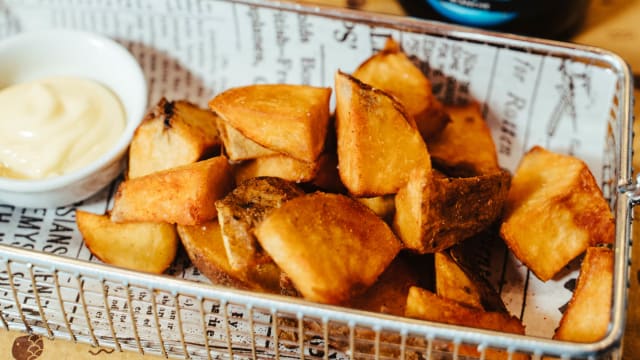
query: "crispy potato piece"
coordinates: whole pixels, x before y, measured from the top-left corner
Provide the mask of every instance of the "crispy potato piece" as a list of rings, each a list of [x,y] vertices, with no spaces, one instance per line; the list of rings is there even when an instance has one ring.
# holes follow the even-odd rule
[[[214,97],[209,103],[210,108],[218,114],[222,119],[249,139],[269,149],[286,154],[299,160],[310,162],[315,161],[323,149],[329,121],[329,104],[331,92],[331,88],[321,88],[302,85],[274,84],[258,84],[242,87],[232,88]]]
[[[405,315],[409,317],[425,320],[470,327],[524,335],[525,329],[520,320],[513,316],[500,312],[488,312],[481,309],[466,306],[455,301],[441,297],[427,290],[416,287],[411,287],[408,294]],[[512,358],[503,350],[487,349],[485,359],[529,359],[529,355],[519,354],[514,354]],[[480,354],[474,346],[460,345],[458,355],[469,356],[479,356]]]
[[[456,244],[486,229],[500,217],[509,188],[511,176],[507,171],[501,170],[499,172],[485,175],[459,178],[455,177],[433,177],[433,190],[430,195],[429,218],[430,227],[427,232],[432,234],[430,245],[433,251],[438,251]]]
[[[478,328],[511,333],[516,334],[524,334],[525,330],[520,320],[510,315],[498,312],[487,312],[481,309],[473,308],[459,303],[453,300],[443,298],[425,289],[417,287],[410,287],[408,296],[405,315],[409,317],[432,321]]]
[[[85,244],[92,254],[105,263],[133,270],[161,274],[172,264],[177,252],[178,241],[174,225],[163,223],[152,223],[144,222],[119,224],[111,221],[108,215],[99,215],[76,209],[76,221],[79,229],[84,239]]]
[[[412,286],[426,286],[425,281],[433,271],[427,267],[434,264],[423,259],[413,259],[410,254],[400,253],[391,263],[381,275],[375,283],[362,294],[349,301],[348,306],[354,308],[368,311],[377,312],[400,316],[404,316],[407,297],[409,290]]]
[[[364,198],[357,198],[355,199],[368,207],[377,215],[381,218],[385,220],[393,216],[395,209],[394,195],[387,195],[383,196]]]
[[[258,264],[272,262],[271,258],[265,253],[256,240],[253,233],[256,226],[273,210],[280,207],[284,203],[305,193],[294,184],[276,177],[260,177],[248,179],[239,185],[222,199],[215,202],[215,206],[218,211],[218,219],[221,226],[221,231],[226,253],[231,266],[235,271],[247,272]]]
[[[272,211],[257,227],[255,233],[258,241],[280,267],[291,279],[297,290],[308,300],[333,304],[343,303],[362,292],[373,283],[395,257],[400,249],[400,243],[386,224],[365,206],[343,195],[322,193],[313,193],[287,201],[279,208]]]
[[[337,149],[340,178],[350,193],[357,197],[369,197],[396,193],[407,182],[409,173],[415,168],[431,169],[431,163],[427,148],[412,119],[397,100],[380,90],[375,89],[344,73],[338,72],[335,76],[336,98],[336,113]]]
[[[440,134],[429,141],[428,146],[434,166],[445,169],[465,169],[469,173],[478,175],[495,173],[500,170],[495,144],[490,130],[486,122],[483,118],[478,104],[473,102],[466,105],[454,106],[447,106],[446,110],[452,120]]]
[[[145,117],[135,132],[130,146],[129,157],[128,178],[134,178],[170,168],[195,162],[206,156],[219,152],[221,141],[217,129],[216,121],[217,117],[209,110],[202,109],[193,104],[186,101],[169,101],[163,98]]]
[[[224,150],[229,159],[233,161],[239,161],[253,159],[265,156],[277,155],[279,153],[273,150],[268,149],[253,141],[246,137],[232,126],[220,119],[218,119],[218,130],[224,146]]]
[[[130,222],[134,221],[165,222],[186,225],[194,225],[206,222],[216,217],[217,213],[214,201],[223,197],[231,189],[232,181],[232,173],[226,157],[219,156],[213,158],[182,166],[157,172],[141,177],[126,180],[120,184],[115,196],[111,219],[115,222]]]
[[[436,292],[438,296],[447,299],[453,300],[473,308],[484,309],[480,292],[472,279],[457,264],[446,251],[435,253]]]
[[[472,261],[468,259],[462,260],[459,257],[463,255],[458,251],[453,251],[461,245],[459,244],[447,250],[435,253],[435,273],[436,291],[437,295],[447,299],[453,300],[465,305],[475,308],[491,311],[508,312],[498,293],[493,289],[486,279],[482,278],[472,267]],[[457,258],[451,254],[456,254]]]
[[[610,320],[611,312],[614,260],[613,251],[605,247],[589,247],[583,260],[575,291],[555,333],[554,339],[581,342],[595,342],[603,338],[607,333]]]
[[[508,172],[502,170],[493,174],[461,178],[452,178],[440,175],[434,176],[437,172],[426,173],[418,170],[411,173],[409,181],[398,193],[395,198],[396,210],[393,226],[396,232],[406,247],[419,253],[430,253],[444,250],[484,230],[499,218],[509,188],[510,176]]]
[[[198,270],[209,279],[212,283],[237,288],[265,292],[280,293],[280,280],[281,272],[277,266],[272,262],[257,265],[249,271],[236,271],[229,263],[226,253],[219,223],[215,220],[200,225],[188,226],[178,225],[177,229],[179,237],[189,257]]]
[[[321,154],[318,160],[313,162],[309,162],[301,161],[286,155],[278,154],[277,155],[265,156],[243,162],[235,167],[235,177],[236,183],[240,183],[248,179],[253,178],[266,176],[277,177],[294,182],[308,182],[314,179],[319,170],[321,158],[328,155]]]
[[[433,95],[430,81],[423,73],[406,55],[401,49],[399,44],[389,37],[383,50],[375,54],[359,66],[353,74],[355,78],[375,88],[381,89],[397,98],[399,102],[403,104],[407,111],[415,120],[417,127],[424,139],[430,139],[442,131],[448,123],[449,118],[442,105]]]
[[[615,227],[611,211],[587,165],[581,160],[571,156],[554,153],[537,146],[526,153],[514,175],[505,207],[505,214],[499,233],[516,257],[526,265],[543,281],[549,280],[574,258],[584,252],[588,246],[613,242]]]
[[[507,309],[500,295],[484,275],[483,270],[480,265],[483,261],[489,261],[488,257],[483,259],[484,250],[479,247],[492,246],[491,242],[496,241],[502,242],[497,233],[497,228],[494,223],[490,228],[477,234],[450,248],[446,251],[455,263],[466,275],[473,283],[479,295],[482,307],[486,311],[494,311],[507,313]],[[487,263],[486,266],[491,266]]]

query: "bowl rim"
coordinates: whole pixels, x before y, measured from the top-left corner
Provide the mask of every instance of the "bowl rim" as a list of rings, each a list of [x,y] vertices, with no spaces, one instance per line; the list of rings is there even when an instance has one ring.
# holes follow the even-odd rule
[[[43,40],[41,38],[57,38],[88,43],[106,49],[112,56],[120,58],[131,71],[134,76],[128,80],[139,89],[138,94],[143,100],[139,110],[135,109],[126,109],[123,103],[126,125],[116,143],[111,146],[109,150],[85,166],[61,175],[38,179],[17,179],[5,177],[0,177],[0,190],[25,193],[39,193],[63,187],[85,179],[119,158],[121,154],[127,150],[136,129],[143,119],[148,103],[148,87],[145,75],[140,64],[135,58],[125,47],[109,37],[82,30],[58,29],[47,29],[22,32],[0,41],[0,49],[18,44],[25,41]],[[101,84],[113,92],[117,99],[122,102],[121,96],[108,86]]]

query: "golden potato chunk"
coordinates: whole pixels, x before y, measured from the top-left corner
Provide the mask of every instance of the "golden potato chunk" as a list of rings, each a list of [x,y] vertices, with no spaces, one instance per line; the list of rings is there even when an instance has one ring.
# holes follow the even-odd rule
[[[317,161],[311,162],[301,161],[289,156],[280,154],[265,156],[243,162],[234,167],[236,183],[240,183],[248,179],[265,176],[282,178],[282,179],[298,183],[303,182],[308,182],[314,179],[319,170],[321,158],[327,155],[321,155]]]
[[[395,210],[395,206],[394,195],[387,195],[383,196],[363,198],[357,198],[355,199],[368,207],[377,215],[381,218],[386,220],[392,217]]]
[[[411,173],[409,181],[398,193],[395,199],[396,209],[393,225],[394,229],[406,247],[419,253],[430,253],[444,250],[484,230],[497,220],[501,214],[509,187],[510,175],[505,171],[487,175],[460,178],[441,175],[433,176],[439,172],[428,172],[418,170]]]
[[[490,312],[464,305],[452,300],[441,297],[427,290],[416,287],[411,287],[408,295],[405,313],[407,317],[450,324],[497,331],[525,335],[525,329],[520,320],[513,316],[500,312]],[[519,359],[528,359],[529,356],[522,354],[515,354],[511,358],[505,351],[493,349],[487,349],[484,359]],[[480,354],[475,347],[467,345],[461,345],[458,350],[458,355],[479,357]]]
[[[427,290],[417,287],[410,288],[407,300],[405,315],[409,317],[432,321],[505,332],[517,334],[524,334],[524,327],[518,318],[499,312],[487,312],[481,309],[466,306],[455,301],[441,297]]]
[[[195,162],[220,150],[221,141],[217,129],[216,121],[217,117],[209,110],[202,109],[193,104],[186,101],[169,101],[163,98],[145,117],[135,132],[130,146],[129,157],[128,178],[134,178],[170,168]]]
[[[427,286],[425,279],[430,279],[433,272],[432,268],[433,262],[423,256],[414,256],[404,253],[400,253],[380,276],[377,281],[362,294],[349,301],[348,306],[358,309],[400,316],[404,316],[406,303],[409,290],[412,286]]]
[[[523,157],[514,176],[505,206],[505,214],[500,230],[501,236],[517,258],[532,270],[539,279],[546,281],[550,279],[573,259],[585,251],[587,247],[605,243],[612,243],[614,239],[614,223],[611,211],[587,165],[581,160],[571,156],[558,154],[536,146]]]
[[[279,208],[272,211],[257,227],[255,233],[258,240],[264,249],[290,278],[298,291],[308,300],[333,304],[343,303],[362,292],[372,285],[400,250],[400,244],[387,225],[368,208],[354,200],[343,195],[322,193],[314,193],[292,199],[286,202]]]
[[[481,294],[475,283],[467,274],[451,257],[446,251],[435,253],[436,291],[437,295],[447,299],[454,300],[458,302],[474,308],[483,309]]]
[[[253,159],[265,156],[278,155],[278,152],[266,148],[248,138],[223,120],[218,119],[218,130],[224,146],[224,153],[232,161],[239,161]]]
[[[445,128],[448,122],[449,118],[442,105],[435,97],[432,92],[431,83],[421,70],[413,63],[401,49],[399,44],[389,37],[383,50],[370,57],[355,70],[353,76],[361,81],[374,87],[383,90],[397,98],[399,102],[403,104],[410,116],[415,119],[416,125],[424,139],[431,139]]]
[[[178,240],[174,224],[140,222],[132,223],[115,223],[111,221],[108,215],[99,215],[76,209],[76,220],[78,228],[84,239],[85,244],[92,254],[105,263],[133,270],[161,274],[172,264],[177,252]]]
[[[190,259],[199,271],[215,284],[243,289],[274,293],[280,293],[280,279],[281,273],[278,267],[272,262],[257,265],[247,271],[236,271],[230,264],[227,257],[219,223],[215,220],[203,224],[190,226],[177,225],[177,229],[179,237]]]
[[[239,185],[222,199],[215,202],[218,213],[218,219],[221,226],[222,237],[229,263],[234,270],[242,272],[247,272],[258,264],[272,262],[271,258],[265,253],[256,240],[254,234],[255,227],[272,211],[288,201],[305,193],[294,184],[276,177],[260,177],[246,180]]]
[[[218,114],[222,119],[249,139],[266,148],[286,154],[299,160],[310,162],[315,161],[323,149],[328,126],[330,113],[329,104],[331,92],[331,88],[323,88],[300,85],[274,84],[259,84],[247,86],[232,88],[214,97],[209,103],[210,108]]]
[[[483,117],[478,104],[473,102],[466,105],[452,106],[447,106],[446,110],[450,117],[451,121],[440,134],[429,140],[428,147],[434,166],[446,170],[455,169],[459,172],[461,168],[467,173],[476,175],[496,173],[500,170],[496,149],[490,129]]]
[[[216,199],[220,199],[231,189],[232,181],[232,173],[226,157],[221,156],[153,173],[145,176],[129,179],[121,183],[115,195],[111,218],[114,222],[130,222],[134,221],[149,222],[165,222],[186,225],[194,225],[206,222],[216,218],[217,212],[214,203]]]
[[[595,342],[603,338],[607,333],[610,321],[612,296],[614,261],[613,251],[605,247],[589,247],[582,262],[580,272],[574,293],[555,333],[554,339],[581,342]]]
[[[351,194],[358,197],[371,197],[395,193],[406,184],[410,172],[416,168],[431,169],[431,163],[427,148],[413,120],[406,112],[402,104],[384,92],[367,85],[347,74],[338,71],[335,76],[336,98],[336,119],[338,166],[340,178]]]
[[[493,242],[502,242],[497,232],[497,227],[494,223],[490,228],[477,234],[450,248],[446,251],[453,261],[465,274],[472,283],[479,296],[482,307],[485,311],[490,311],[507,312],[507,309],[500,295],[485,275],[488,276],[483,268],[480,264],[484,262],[486,266],[491,266],[486,262],[490,261],[489,256],[486,252],[486,247],[491,247],[495,246]]]

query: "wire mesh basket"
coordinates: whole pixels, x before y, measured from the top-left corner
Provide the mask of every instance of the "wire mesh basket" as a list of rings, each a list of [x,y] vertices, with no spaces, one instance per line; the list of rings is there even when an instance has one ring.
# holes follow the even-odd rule
[[[484,105],[484,114],[492,128],[502,164],[512,170],[527,147],[537,143],[584,157],[594,172],[614,212],[616,221],[615,266],[610,326],[607,336],[598,342],[582,344],[552,340],[540,335],[515,335],[423,321],[306,302],[296,298],[254,293],[210,285],[188,265],[177,264],[168,275],[156,276],[119,269],[93,262],[73,223],[74,208],[103,209],[109,206],[113,186],[96,197],[73,207],[53,209],[22,209],[0,204],[0,319],[4,328],[108,347],[175,358],[422,359],[508,358],[513,359],[553,356],[569,359],[619,358],[624,325],[630,248],[631,211],[636,184],[631,175],[632,78],[625,63],[613,54],[587,47],[489,33],[413,19],[296,4],[258,1],[172,0],[6,0],[1,2],[0,37],[23,31],[57,27],[77,28],[102,33],[121,41],[136,56],[146,72],[150,86],[150,104],[162,97],[185,98],[202,105],[220,90],[236,85],[261,82],[283,82],[330,86],[336,69],[350,71],[368,56],[381,49],[387,36],[395,37],[432,80],[435,93],[446,103],[475,99]],[[527,295],[527,290],[518,304],[521,318],[531,317],[523,302],[548,301],[543,297]],[[538,288],[554,295],[561,283]],[[478,350],[479,355],[468,355],[468,347]],[[571,292],[559,296],[566,302]],[[527,324],[535,329],[535,318]]]

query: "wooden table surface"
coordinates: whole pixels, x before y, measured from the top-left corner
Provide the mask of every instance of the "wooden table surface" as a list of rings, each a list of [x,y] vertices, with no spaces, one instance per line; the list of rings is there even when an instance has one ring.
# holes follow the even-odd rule
[[[593,0],[583,28],[571,41],[605,48],[620,54],[640,76],[640,25],[640,0]],[[24,333],[0,331],[0,352],[7,354],[5,358],[9,358],[8,352],[16,360],[29,359],[33,360],[92,359],[125,360],[159,358],[154,356],[147,356],[129,352],[118,352],[111,349],[97,348],[82,344],[78,344],[61,340],[50,340],[37,336],[31,339]],[[634,246],[632,257],[635,261],[632,266],[627,323],[623,340],[623,360],[640,359],[640,307],[635,305],[640,303],[640,260],[640,246]],[[367,11],[406,15],[397,0],[307,0],[310,2],[333,6],[349,7]],[[24,346],[29,340],[42,341],[42,353],[38,356],[27,357]],[[635,170],[640,168],[640,155],[633,158]],[[634,140],[635,155],[640,154],[640,141]],[[634,227],[634,243],[638,244],[639,227]],[[634,127],[636,134],[640,134],[640,126],[636,123]],[[640,113],[640,107],[636,104],[635,113],[637,118]],[[636,90],[636,96],[640,96],[640,91]]]

